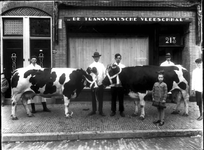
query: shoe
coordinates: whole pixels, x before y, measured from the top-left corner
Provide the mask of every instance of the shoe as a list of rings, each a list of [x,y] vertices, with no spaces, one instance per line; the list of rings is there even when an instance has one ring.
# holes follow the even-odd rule
[[[45,112],[51,112],[47,107],[46,102],[42,102],[43,110]]]
[[[113,112],[109,115],[111,116],[115,116],[115,114],[117,113]]]
[[[164,124],[164,122],[160,122],[159,125],[159,126],[163,126]]]
[[[32,110],[31,113],[38,113],[34,110]]]
[[[88,116],[90,116],[95,114],[97,113],[93,111],[89,113]]]
[[[120,112],[120,116],[123,117],[125,117],[125,114],[122,112]]]
[[[33,103],[31,103],[31,110],[32,108],[31,113],[36,113],[35,108],[35,104]]]
[[[159,120],[157,120],[152,122],[155,124],[162,122]]]
[[[200,116],[196,119],[199,121],[203,119],[203,116]]]
[[[98,114],[102,116],[107,116],[102,112],[100,113]]]
[[[47,108],[42,110],[45,112],[52,112]]]

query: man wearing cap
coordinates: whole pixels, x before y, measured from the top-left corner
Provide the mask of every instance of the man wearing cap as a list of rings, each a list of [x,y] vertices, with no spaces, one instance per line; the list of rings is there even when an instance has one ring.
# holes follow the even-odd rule
[[[176,65],[172,62],[171,61],[171,55],[172,54],[168,53],[166,55],[166,61],[163,62],[163,64],[162,62],[160,66],[171,66]]]
[[[40,96],[36,96],[31,100],[27,102],[30,103],[31,103],[32,113],[36,113],[35,108],[35,103],[41,102],[43,107],[43,111],[47,112],[51,112],[47,107],[46,102],[46,98],[44,98]],[[30,61],[31,61],[30,65],[25,68],[29,69],[41,69],[41,66],[37,64],[37,57],[34,55],[32,55]]]
[[[202,68],[202,62],[201,58],[199,58],[195,60],[196,66],[197,67],[193,70],[192,75],[192,94],[195,95],[197,104],[199,108],[200,116],[196,119],[198,120],[202,120],[203,118],[203,101],[202,97],[203,89],[202,83],[203,83],[202,71],[203,73]]]
[[[111,93],[112,97],[111,102],[111,108],[112,114],[111,112],[110,116],[114,116],[116,113],[116,102],[118,96],[119,103],[119,107],[120,115],[123,117],[125,117],[125,114],[123,113],[124,109],[124,100],[123,102],[124,96],[124,90],[122,86],[118,76],[117,75],[116,81],[117,79],[117,83],[111,87]],[[116,65],[120,67],[121,69],[125,67],[125,64],[124,66],[121,62],[120,64],[122,57],[118,52],[116,55],[115,53],[115,63],[112,65]]]
[[[91,90],[92,98],[92,112],[91,112],[87,115],[92,115],[96,114],[97,109],[97,105],[96,101],[98,101],[99,108],[98,106],[99,115],[104,116],[106,115],[103,112],[103,96],[104,88],[102,84],[102,82],[105,76],[105,66],[101,63],[99,61],[101,55],[97,52],[95,52],[93,56],[92,56],[94,60],[94,62],[88,66],[93,69],[95,67],[97,69],[96,76],[97,80],[96,81],[98,87],[96,87]]]

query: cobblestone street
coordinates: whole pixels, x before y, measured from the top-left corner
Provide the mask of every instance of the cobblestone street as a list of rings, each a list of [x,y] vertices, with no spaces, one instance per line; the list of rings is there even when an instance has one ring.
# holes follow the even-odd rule
[[[8,105],[2,108],[2,134],[11,133],[43,133],[58,132],[69,133],[73,132],[94,131],[110,131],[145,130],[161,130],[192,129],[203,129],[203,121],[198,121],[195,119],[199,116],[198,108],[195,102],[189,102],[189,116],[187,117],[180,115],[182,114],[175,115],[171,114],[176,104],[168,103],[167,104],[165,124],[162,126],[157,126],[152,123],[157,117],[157,110],[151,105],[152,103],[148,101],[146,104],[146,117],[143,121],[138,118],[140,117],[133,117],[131,116],[134,111],[134,105],[133,101],[125,101],[125,117],[121,117],[118,112],[115,117],[110,117],[110,102],[105,100],[104,105],[104,112],[106,115],[105,117],[101,117],[101,116],[97,114],[92,116],[86,116],[91,110],[91,102],[72,102],[70,106],[70,111],[73,111],[73,117],[69,119],[66,119],[64,113],[64,104],[49,104],[48,107],[52,112],[50,113],[42,112],[42,105],[36,105],[36,110],[38,111],[35,115],[35,117],[27,117],[24,107],[21,105],[18,106],[17,111],[17,115],[20,120],[11,120],[10,115],[11,111],[11,107]],[[183,105],[181,105],[181,114],[183,110]]]

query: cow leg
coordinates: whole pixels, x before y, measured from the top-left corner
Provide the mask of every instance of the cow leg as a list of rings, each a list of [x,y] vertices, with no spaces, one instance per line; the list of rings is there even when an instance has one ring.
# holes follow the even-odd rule
[[[12,106],[11,115],[11,119],[14,120],[18,120],[17,116],[16,116],[17,102],[13,99],[11,104],[12,104],[11,108]]]
[[[140,117],[143,121],[145,118],[145,102],[143,98],[141,101],[140,99],[140,103],[141,111]]]
[[[128,94],[134,101],[135,106],[135,110],[133,114],[131,115],[134,117],[138,116],[138,112],[139,102],[139,97],[138,93],[136,93],[132,91],[131,90]]]
[[[179,112],[179,109],[181,102],[182,97],[181,92],[176,92],[178,93],[171,93],[173,94],[171,95],[176,94],[175,96],[176,102],[176,108],[174,110],[171,114],[179,114],[180,110]]]
[[[27,104],[27,99],[26,98],[22,98],[22,103],[25,109],[28,116],[29,117],[35,116],[31,113],[31,112]]]
[[[184,104],[185,112],[184,111],[183,116],[188,116],[188,109],[189,105],[188,107],[188,101],[186,100],[184,100]]]
[[[73,113],[74,112],[69,112],[70,99],[69,99],[66,97],[64,97],[65,113],[65,117],[68,118],[72,117]]]
[[[145,118],[145,103],[144,98],[146,94],[140,93],[139,94],[140,103],[141,111],[140,117],[143,121]]]
[[[139,115],[138,112],[139,108],[138,110],[139,104],[139,99],[136,98],[134,101],[135,106],[135,110],[133,114],[131,115],[134,117],[138,116]]]
[[[185,111],[183,115],[186,116],[188,116],[188,110],[189,106],[188,105],[189,99],[189,95],[186,91],[182,91],[183,101],[184,99],[184,105]]]

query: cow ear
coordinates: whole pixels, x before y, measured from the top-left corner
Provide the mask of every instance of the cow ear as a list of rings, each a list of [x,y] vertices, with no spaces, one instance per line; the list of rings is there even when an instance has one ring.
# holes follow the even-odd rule
[[[91,72],[91,67],[88,67],[86,71],[89,75]]]
[[[107,72],[108,71],[112,68],[112,64],[108,64],[106,68]]]
[[[84,87],[85,85],[86,87],[87,82],[85,79],[83,82]]]
[[[93,67],[91,71],[95,74],[97,74],[97,72],[98,72],[96,67]]]
[[[113,69],[117,68],[117,65],[113,64],[112,63],[112,67]]]

